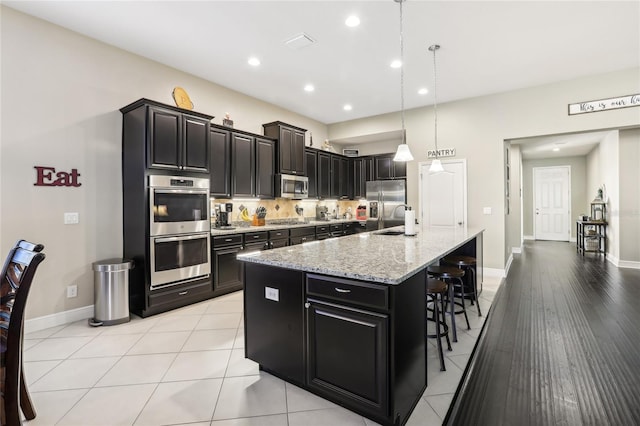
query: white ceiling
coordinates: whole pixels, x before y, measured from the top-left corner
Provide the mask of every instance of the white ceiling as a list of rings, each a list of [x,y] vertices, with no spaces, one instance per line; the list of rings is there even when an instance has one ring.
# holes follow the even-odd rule
[[[390,62],[400,57],[399,4],[392,0],[364,1],[8,1],[3,4],[121,48],[328,124],[400,110],[400,71],[389,67]],[[432,104],[433,58],[426,48],[435,42],[443,46],[438,55],[438,101],[445,102],[634,67],[640,65],[640,5],[639,1],[432,1],[408,0],[404,2],[405,109]],[[286,47],[283,41],[304,32],[317,42],[298,51]],[[351,14],[359,15],[362,24],[356,28],[347,28],[343,22]],[[246,61],[251,54],[259,57],[262,63],[259,68],[251,68]],[[302,86],[309,83],[315,84],[315,93],[305,93]],[[417,95],[419,87],[429,87],[431,94]],[[354,106],[350,112],[341,109],[346,102]],[[190,93],[197,109],[197,93]]]
[[[520,145],[522,158],[526,160],[556,158],[561,157],[584,156],[591,152],[611,131],[601,131],[564,135],[558,135],[528,138],[510,141],[511,144]]]

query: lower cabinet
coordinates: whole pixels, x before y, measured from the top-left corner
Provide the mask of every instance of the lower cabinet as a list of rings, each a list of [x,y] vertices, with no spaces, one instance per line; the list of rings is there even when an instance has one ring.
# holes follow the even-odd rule
[[[307,303],[308,360],[307,379],[308,386],[322,394],[350,402],[379,415],[386,415],[388,411],[388,327],[389,319],[387,315],[309,299]]]
[[[245,320],[245,347],[246,357],[258,362],[262,368],[299,385],[304,384],[304,272],[289,270],[262,265],[247,263],[246,268],[247,285],[244,292]]]
[[[214,295],[218,295],[242,289],[244,281],[244,265],[235,258],[243,249],[243,239],[241,234],[233,234],[235,235],[222,236],[213,238],[212,258],[213,284]]]

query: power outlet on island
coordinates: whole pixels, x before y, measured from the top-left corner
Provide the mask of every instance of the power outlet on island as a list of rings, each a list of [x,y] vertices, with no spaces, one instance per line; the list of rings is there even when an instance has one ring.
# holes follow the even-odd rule
[[[279,301],[279,289],[269,287],[265,287],[265,298],[269,300],[271,300],[277,302]]]
[[[67,286],[67,298],[73,298],[77,297],[77,285],[69,285],[71,286]]]

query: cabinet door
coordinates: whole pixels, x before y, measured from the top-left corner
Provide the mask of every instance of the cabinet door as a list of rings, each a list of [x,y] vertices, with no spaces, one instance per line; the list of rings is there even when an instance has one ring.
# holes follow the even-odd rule
[[[253,197],[255,193],[255,181],[254,138],[246,135],[232,133],[231,138],[231,144],[232,152],[231,156],[232,172],[232,195],[236,197]]]
[[[393,176],[393,162],[391,157],[385,156],[376,156],[375,159],[376,179],[391,179]]]
[[[386,416],[388,408],[388,316],[380,314],[317,301],[309,299],[307,313],[308,359],[307,384],[319,392],[344,400],[348,404],[355,405]]]
[[[148,114],[148,168],[179,169],[181,164],[181,147],[180,143],[182,122],[181,124],[181,115],[172,111],[154,107],[149,107]]]
[[[352,172],[351,174],[353,178],[352,188],[353,190],[353,198],[356,199],[365,197],[364,182],[364,173],[363,160],[359,158],[351,159],[352,165]]]
[[[297,175],[305,175],[306,170],[305,151],[305,133],[298,131],[294,131],[293,137],[292,150],[292,171]]]
[[[231,198],[231,143],[230,132],[223,130],[212,128],[210,132],[210,193],[214,196]]]
[[[244,281],[244,269],[242,263],[236,259],[237,254],[241,251],[241,247],[213,248],[213,256],[214,292],[224,290],[241,289]]]
[[[209,122],[201,118],[183,115],[182,119],[183,139],[183,169],[193,171],[209,173]]]
[[[317,162],[318,170],[317,189],[319,198],[330,198],[331,194],[331,155],[323,152],[318,152],[318,164]]]
[[[285,173],[290,174],[294,172],[293,165],[294,160],[293,155],[294,133],[291,129],[285,127],[281,127],[279,135],[279,146],[280,168],[281,173]]]
[[[407,163],[399,161],[399,162],[392,161],[393,165],[393,177],[396,178],[406,178],[406,167]]]
[[[339,185],[339,198],[346,199],[351,198],[351,188],[353,180],[349,172],[349,159],[340,156],[340,162]]]
[[[331,159],[330,188],[330,198],[338,198],[342,195],[341,178],[341,158],[335,155],[331,155]]]
[[[317,152],[309,149],[305,150],[306,166],[306,176],[307,174],[309,184],[308,195],[309,198],[318,198],[317,181]]]
[[[256,178],[255,191],[255,196],[262,198],[274,198],[275,196],[274,180],[275,162],[275,142],[271,140],[256,138],[255,142],[256,156],[256,169],[255,174]]]
[[[246,285],[244,293],[246,341],[247,345],[245,349],[246,356],[268,370],[274,371],[288,379],[300,384],[304,383],[304,276],[304,272],[246,263]],[[269,298],[266,297],[268,290]]]
[[[376,180],[375,173],[375,163],[373,157],[362,157],[364,172],[364,191],[366,191],[366,182]],[[363,191],[363,195],[365,195]]]

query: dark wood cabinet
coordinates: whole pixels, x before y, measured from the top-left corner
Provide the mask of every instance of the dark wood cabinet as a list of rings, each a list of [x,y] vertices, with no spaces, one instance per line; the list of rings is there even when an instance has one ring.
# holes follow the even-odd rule
[[[318,198],[324,199],[331,197],[332,190],[331,183],[332,183],[331,176],[331,166],[332,162],[331,158],[331,154],[323,152],[317,152],[317,186]]]
[[[148,156],[147,167],[174,170],[184,170],[209,173],[209,120],[157,106],[148,106]]]
[[[278,139],[278,173],[298,175],[306,175],[305,144],[305,136],[306,130],[280,122],[271,123],[263,124],[264,135],[269,137]]]
[[[232,195],[236,197],[253,197],[255,193],[255,141],[253,137],[241,134],[231,133],[231,179]]]
[[[213,237],[212,254],[213,290],[216,295],[222,294],[242,289],[244,280],[244,265],[235,258],[243,249],[243,236],[240,234],[234,234],[225,236]]]
[[[345,157],[339,155],[331,154],[330,190],[330,198],[341,199],[349,198],[350,194],[349,186],[350,182],[349,175],[349,160]]]
[[[222,198],[231,198],[231,140],[230,131],[212,127],[210,133],[210,191],[211,195]]]
[[[261,265],[246,263],[247,283],[261,283],[247,286],[244,292],[246,344],[246,356],[260,364],[262,369],[276,373],[280,376],[300,385],[304,384],[304,273]]]
[[[307,148],[305,151],[306,165],[306,171],[308,179],[309,188],[308,189],[308,198],[318,198],[318,191],[317,164],[317,160],[318,156],[316,150]]]
[[[376,180],[393,179],[397,179],[406,178],[406,162],[397,162],[393,161],[395,154],[391,153],[391,154],[378,155],[374,157],[375,159]]]
[[[376,180],[375,171],[375,164],[374,157],[370,156],[362,157],[363,167],[365,190],[366,188],[366,181],[371,181]]]
[[[350,159],[350,176],[352,176],[352,199],[364,198],[366,194],[363,161],[361,158]]]
[[[256,166],[255,171],[255,196],[261,198],[275,198],[275,186],[274,176],[275,168],[276,148],[274,140],[255,137]]]

